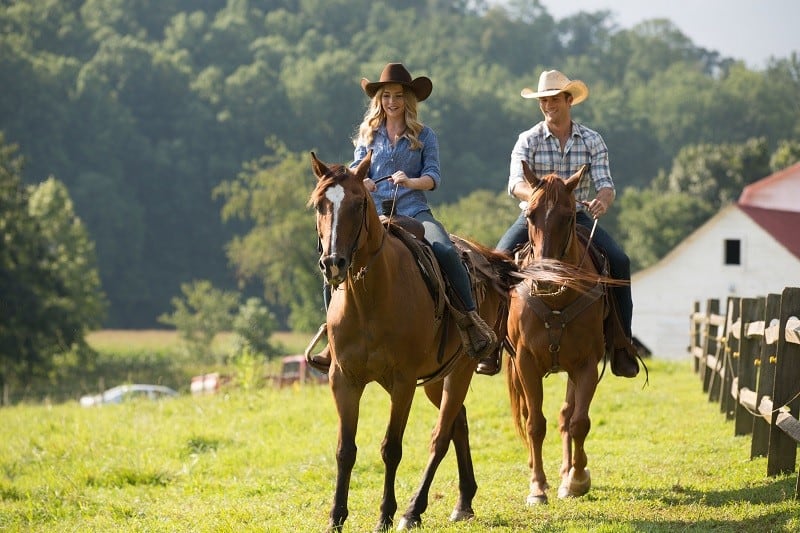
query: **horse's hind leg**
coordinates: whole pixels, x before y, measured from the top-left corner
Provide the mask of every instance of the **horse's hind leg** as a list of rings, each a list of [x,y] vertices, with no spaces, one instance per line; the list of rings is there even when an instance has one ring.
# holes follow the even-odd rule
[[[451,440],[453,441],[457,456],[459,476],[459,499],[456,507],[451,515],[451,520],[464,520],[474,517],[471,505],[477,489],[469,445],[466,412],[463,402],[475,367],[468,367],[455,372],[445,379],[447,392],[443,392],[445,387],[442,382],[424,387],[428,397],[439,409],[439,416],[431,437],[429,461],[424,471],[422,480],[398,526],[398,530],[419,527],[422,522],[421,517],[428,505],[429,493],[436,471],[447,452]]]
[[[380,517],[374,531],[387,531],[392,528],[394,515],[397,509],[395,489],[396,474],[402,457],[402,440],[407,423],[415,391],[415,383],[404,385],[396,383],[390,392],[391,398],[390,419],[384,439],[381,446],[381,453],[385,468],[383,495],[380,510]]]
[[[339,418],[338,441],[336,454],[337,470],[336,485],[333,503],[330,513],[329,531],[341,531],[349,513],[348,508],[349,484],[357,453],[357,448],[355,440],[358,422],[360,401],[364,388],[345,383],[340,374],[333,374],[331,386]]]
[[[470,447],[468,422],[466,408],[463,406],[453,424],[452,440],[456,454],[459,477],[459,497],[456,505],[450,516],[451,521],[459,521],[468,520],[474,517],[474,512],[472,508],[472,502],[477,490],[477,483],[475,477]]]

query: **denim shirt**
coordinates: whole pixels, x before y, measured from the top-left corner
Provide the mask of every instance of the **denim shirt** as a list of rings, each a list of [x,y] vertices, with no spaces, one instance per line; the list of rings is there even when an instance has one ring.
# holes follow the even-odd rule
[[[375,181],[402,169],[409,178],[417,178],[423,175],[429,175],[434,181],[434,189],[438,187],[441,181],[439,163],[439,150],[437,136],[428,126],[424,126],[419,136],[422,147],[413,151],[407,138],[400,138],[394,146],[390,142],[385,125],[383,123],[375,132],[371,146],[357,145],[354,151],[354,161],[350,168],[355,168],[367,154],[370,147],[373,151],[368,177]],[[377,184],[377,190],[370,194],[380,214],[383,200],[390,200],[396,197],[395,213],[412,217],[421,212],[429,209],[425,191],[407,188],[402,186],[397,187],[386,179]]]

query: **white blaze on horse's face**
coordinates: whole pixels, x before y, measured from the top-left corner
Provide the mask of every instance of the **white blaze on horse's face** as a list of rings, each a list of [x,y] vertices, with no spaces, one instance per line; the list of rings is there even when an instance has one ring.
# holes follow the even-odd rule
[[[340,185],[335,185],[328,188],[325,192],[325,197],[331,202],[332,206],[331,210],[333,219],[332,221],[329,248],[329,250],[335,250],[337,235],[337,224],[340,212],[345,195],[344,188]]]

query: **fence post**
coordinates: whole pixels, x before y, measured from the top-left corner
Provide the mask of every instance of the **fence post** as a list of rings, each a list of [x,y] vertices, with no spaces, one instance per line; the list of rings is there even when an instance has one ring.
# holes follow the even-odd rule
[[[764,317],[764,334],[762,338],[760,354],[758,360],[758,378],[756,404],[759,414],[754,421],[753,438],[751,444],[751,458],[759,456],[766,456],[769,448],[770,425],[769,420],[772,407],[771,397],[775,373],[774,357],[777,344],[776,332],[779,323],[781,295],[772,293],[767,295]]]
[[[765,298],[742,298],[740,305],[739,348],[737,379],[735,386],[737,399],[734,416],[734,435],[744,435],[752,433],[754,429],[755,419],[754,415],[757,411],[756,392],[756,385],[757,369],[755,364],[760,355],[761,343],[763,338]]]
[[[700,311],[700,301],[693,301],[692,310],[690,317],[690,328],[689,335],[690,337],[689,352],[693,360],[693,365],[695,374],[700,374],[700,364],[702,353],[703,340],[702,333],[703,316]]]
[[[767,471],[767,475],[771,476],[780,473],[790,473],[794,471],[800,434],[796,427],[800,410],[800,397],[796,396],[800,388],[800,345],[796,339],[797,333],[787,327],[790,317],[796,320],[800,313],[800,288],[787,286],[782,293],[780,309],[780,320],[777,357],[772,398],[773,407],[771,417]],[[781,406],[788,406],[790,412],[780,411]],[[798,431],[796,436],[792,430]]]
[[[735,411],[735,401],[739,396],[733,397],[731,393],[739,356],[739,334],[741,326],[740,313],[740,304],[741,298],[730,296],[728,300],[723,336],[719,376],[720,386],[720,412],[725,415],[726,420],[733,420]]]
[[[709,364],[709,357],[712,352],[716,354],[718,350],[719,343],[717,339],[718,335],[719,325],[711,318],[719,314],[719,299],[708,299],[706,305],[706,322],[704,326],[703,352],[701,362],[701,374],[703,382],[703,392],[709,393],[712,377],[712,371]]]

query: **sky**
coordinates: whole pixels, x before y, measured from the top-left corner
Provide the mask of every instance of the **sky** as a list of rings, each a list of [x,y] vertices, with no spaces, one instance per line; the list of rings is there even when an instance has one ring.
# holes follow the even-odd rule
[[[800,55],[800,0],[541,0],[542,4],[554,18],[561,19],[581,11],[592,12],[602,10],[611,11],[614,22],[622,28],[629,28],[645,20],[656,18],[667,18],[698,47],[718,51],[722,56],[743,60],[749,68],[757,70],[765,68],[770,57],[788,58],[793,50]]]

